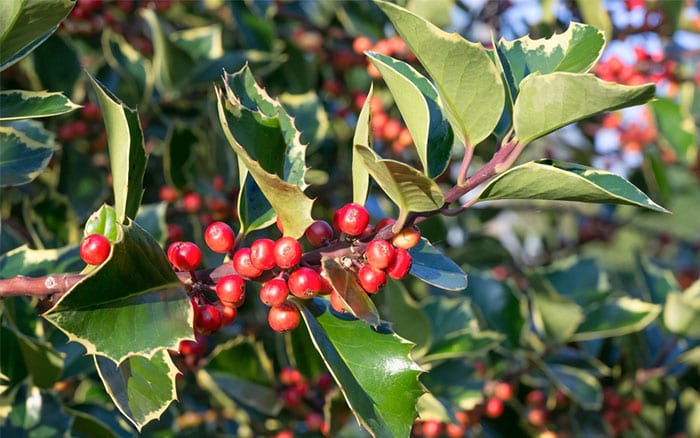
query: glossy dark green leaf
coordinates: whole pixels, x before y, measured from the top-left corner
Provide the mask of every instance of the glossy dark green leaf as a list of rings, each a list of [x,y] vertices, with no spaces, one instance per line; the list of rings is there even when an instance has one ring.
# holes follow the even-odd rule
[[[383,324],[375,329],[359,320],[352,321],[331,311],[325,300],[316,299],[301,307],[302,315],[313,341],[358,421],[375,437],[408,436],[416,415],[415,408],[416,402],[423,390],[418,380],[421,370],[410,358],[409,354],[412,344],[399,337]]]
[[[545,373],[553,380],[556,386],[572,399],[581,405],[584,409],[600,409],[602,401],[602,393],[601,386],[597,378],[585,371],[571,366],[556,364],[547,364],[544,369]]]
[[[353,316],[360,319],[373,327],[377,327],[380,323],[380,318],[377,310],[374,304],[367,294],[358,283],[356,273],[346,269],[333,259],[324,257],[322,260],[322,268],[326,273],[333,288],[340,296],[345,303],[347,308]]]
[[[58,25],[68,14],[74,6],[74,2],[67,0],[24,0],[22,1],[12,1],[0,3],[0,44],[2,51],[0,55],[0,71],[18,61],[45,40],[57,29]]]
[[[464,290],[467,286],[467,275],[460,267],[424,238],[422,238],[418,245],[409,250],[413,261],[410,272],[414,276],[434,286],[451,291],[457,291]]]
[[[72,111],[79,107],[60,92],[33,91],[17,90],[4,90],[0,92],[0,120],[14,120],[30,118],[38,118],[52,116],[67,113]]]
[[[184,123],[175,123],[170,130],[165,143],[165,148],[163,156],[163,161],[165,177],[169,184],[181,190],[191,184],[193,179],[192,170],[195,164],[196,158],[194,153],[200,140],[194,131]]]
[[[167,205],[166,203],[158,203],[156,204],[142,205],[134,221],[137,223],[155,239],[160,245],[164,247],[168,237],[167,225],[166,221]]]
[[[498,332],[506,335],[508,343],[512,346],[519,345],[522,332],[525,326],[524,311],[525,300],[521,300],[507,282],[500,282],[483,274],[472,274],[467,292],[471,298],[473,311],[480,321],[482,328]]]
[[[0,187],[21,185],[29,183],[44,171],[54,153],[54,134],[44,129],[41,123],[30,120],[17,120],[0,124],[0,174]]]
[[[391,57],[374,52],[367,52],[369,59],[380,72],[388,86],[412,137],[425,174],[431,178],[436,178],[444,172],[450,159],[450,154],[453,142],[453,134],[449,123],[441,111],[437,88],[409,64]]]
[[[71,429],[71,436],[78,438],[117,438],[120,436],[106,424],[96,417],[83,412],[70,409],[66,411],[73,417]]]
[[[662,310],[662,306],[627,297],[611,299],[596,306],[585,307],[586,315],[585,319],[581,324],[571,339],[575,340],[587,340],[608,337],[620,336],[641,330],[657,318]]]
[[[58,34],[54,34],[37,47],[33,54],[33,62],[36,73],[41,83],[42,89],[51,90],[59,90],[68,96],[73,96],[73,91],[83,72],[77,52],[75,48],[72,44],[72,40],[63,35]]]
[[[250,174],[246,174],[238,197],[238,216],[241,226],[241,234],[245,234],[256,230],[265,228],[275,222],[277,215],[257,183]]]
[[[322,102],[316,92],[310,91],[303,94],[297,94],[285,93],[281,94],[279,98],[286,111],[294,118],[295,124],[300,131],[301,135],[300,140],[302,144],[307,144],[311,147],[316,146],[327,136],[329,128],[329,123],[328,116],[325,110]]]
[[[415,300],[411,297],[403,283],[389,279],[382,293],[388,313],[386,318],[393,323],[392,328],[398,335],[417,344],[413,351],[413,357],[419,357],[424,353],[429,346],[432,340],[432,332],[431,321],[426,313]],[[448,318],[441,315],[439,319]]]
[[[101,41],[105,59],[111,68],[120,73],[124,81],[124,86],[129,90],[128,94],[129,100],[125,95],[123,99],[133,105],[143,102],[148,99],[152,92],[154,87],[154,74],[151,61],[143,56],[143,54],[138,51],[121,35],[108,28],[103,31]]]
[[[479,200],[514,199],[565,200],[582,202],[632,205],[660,212],[669,213],[666,209],[658,205],[634,185],[620,176],[613,173],[578,164],[546,159],[526,163],[515,167],[499,175],[488,183],[479,195]]]
[[[88,274],[58,301],[44,316],[66,334],[72,340],[84,345],[88,354],[100,354],[120,363],[129,356],[136,354],[151,355],[163,348],[177,349],[180,340],[192,337],[193,310],[184,288],[173,271],[160,245],[136,223],[130,221],[125,225],[120,226],[120,237],[113,245],[111,254],[107,261]]]
[[[555,293],[548,293],[545,291],[538,291],[532,295],[534,313],[533,318],[535,326],[540,332],[548,338],[561,342],[566,342],[575,332],[585,317],[583,309],[571,299],[565,297]]]
[[[483,356],[489,351],[498,346],[505,338],[503,334],[491,331],[480,330],[477,328],[468,327],[458,332],[454,332],[443,338],[435,341],[429,351],[421,360],[423,362],[437,361],[455,358],[466,358]]]
[[[569,298],[581,306],[585,308],[594,303],[601,301],[608,293],[610,287],[607,274],[601,269],[596,259],[590,258],[570,258],[556,261],[543,272],[544,276],[557,292],[563,296]]]
[[[306,171],[305,160],[306,146],[300,143],[300,134],[294,126],[294,121],[286,112],[279,102],[270,98],[257,84],[247,65],[242,70],[224,77],[224,89],[217,89],[219,119],[226,137],[238,158],[242,184],[247,172],[251,175],[282,223],[286,235],[300,237],[312,222],[311,211],[313,200],[306,196],[303,191],[307,186],[304,178]]]
[[[3,372],[6,373],[8,369],[15,372],[22,369],[16,364],[11,363],[19,360],[23,363],[31,382],[38,387],[44,389],[51,388],[60,378],[63,368],[63,356],[48,343],[26,335],[13,328],[2,326],[0,330],[2,334],[2,344],[8,343],[8,346],[3,345]],[[5,368],[6,360],[10,361],[10,368]],[[12,351],[6,351],[7,347]],[[16,374],[13,378],[16,382]]]
[[[0,255],[0,277],[5,278],[13,277],[18,275],[33,276],[39,276],[56,273],[68,272],[78,270],[83,264],[79,257],[77,245],[71,245],[59,248],[53,249],[36,250],[24,245]]]
[[[520,82],[520,92],[514,106],[514,116],[513,125],[519,142],[526,144],[555,130],[569,124],[602,112],[643,104],[655,96],[655,84],[627,86],[601,80],[591,74],[584,74],[564,72],[555,72],[546,74],[532,73]]]
[[[66,436],[70,430],[71,418],[62,408],[62,404],[56,395],[42,391],[37,387],[24,386],[20,388],[10,406],[5,406],[4,420],[0,425],[0,437],[47,437]]]
[[[143,180],[147,159],[145,151],[143,134],[137,111],[127,107],[103,85],[98,81],[91,77],[92,86],[96,93],[103,116],[107,133],[112,179],[112,184],[114,189],[115,207],[119,220],[123,221],[127,218],[134,218],[138,211],[141,201],[143,190]]]
[[[149,359],[142,356],[131,356],[119,365],[107,358],[100,356],[94,356],[98,372],[110,396],[122,414],[140,431],[145,424],[160,417],[167,408],[177,397],[175,385],[175,379],[179,371],[172,361],[167,350],[160,350]]]

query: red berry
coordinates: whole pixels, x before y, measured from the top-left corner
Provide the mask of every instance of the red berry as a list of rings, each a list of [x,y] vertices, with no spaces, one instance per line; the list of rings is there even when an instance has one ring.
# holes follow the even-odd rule
[[[324,421],[323,416],[319,413],[315,412],[311,412],[306,416],[305,421],[308,430],[312,432],[316,432],[320,430],[323,425]]]
[[[529,392],[526,397],[526,403],[531,406],[537,407],[545,405],[546,398],[545,394],[540,390],[536,389]]]
[[[395,254],[393,262],[387,267],[386,271],[387,275],[393,279],[398,280],[403,279],[410,271],[412,263],[412,258],[409,252],[405,249],[401,248],[397,248]]]
[[[260,299],[265,305],[270,306],[278,305],[284,303],[287,299],[289,290],[286,281],[281,278],[275,278],[266,282],[262,287],[260,291]]]
[[[378,231],[384,228],[389,225],[393,225],[395,222],[395,220],[391,218],[383,218],[376,223],[375,228]]]
[[[410,249],[414,247],[419,243],[421,236],[420,230],[417,227],[413,226],[405,228],[394,236],[392,239],[392,243],[396,248]]]
[[[98,234],[90,234],[82,240],[79,251],[81,259],[87,264],[92,265],[100,265],[108,258],[111,250],[111,245],[108,239],[104,235]]]
[[[642,401],[637,399],[630,399],[626,404],[626,408],[629,413],[634,416],[639,416],[642,410],[643,406]]]
[[[292,387],[284,391],[283,396],[283,400],[285,405],[290,407],[299,406],[303,401],[304,395]]]
[[[233,248],[235,237],[233,230],[229,225],[223,222],[218,221],[216,222],[212,222],[205,230],[204,236],[207,246],[215,252],[220,253],[227,253]]]
[[[319,290],[319,295],[326,295],[330,294],[333,290],[333,287],[328,277],[328,275],[325,271],[321,270],[320,269],[319,274],[319,275],[321,279],[322,286],[320,292]]]
[[[386,269],[393,261],[395,257],[395,249],[388,241],[380,239],[373,239],[367,246],[365,252],[365,256],[369,264],[375,268],[380,269]]]
[[[343,299],[337,291],[333,290],[330,294],[329,299],[330,297],[330,304],[333,309],[334,310],[339,313],[347,313],[350,311],[346,308],[346,304]]]
[[[287,429],[286,429],[278,432],[274,437],[275,438],[294,438],[294,434],[291,430]]]
[[[506,382],[498,382],[494,388],[494,396],[499,399],[503,401],[509,400],[513,397],[514,393],[514,388],[510,383]]]
[[[245,291],[246,289],[245,280],[238,275],[232,274],[233,275],[228,275],[221,278],[216,285],[216,293],[220,301],[225,305],[235,307],[241,306],[245,300]]]
[[[183,206],[186,212],[191,213],[196,213],[201,209],[202,205],[202,199],[199,194],[194,192],[190,192],[183,197]]]
[[[274,253],[274,258],[275,262],[280,268],[287,269],[297,265],[301,259],[302,254],[302,250],[301,246],[297,240],[291,237],[282,237],[275,242]]]
[[[315,247],[322,247],[327,245],[332,238],[334,233],[332,228],[328,222],[321,220],[316,220],[306,229],[305,234],[306,238],[311,245]]]
[[[465,435],[466,431],[465,427],[459,424],[452,423],[448,423],[445,428],[445,432],[448,438],[461,438]]]
[[[235,270],[238,274],[248,278],[255,278],[261,275],[263,271],[259,269],[252,265],[251,257],[250,256],[251,252],[250,248],[240,248],[234,253],[233,260],[233,266]]]
[[[442,433],[443,425],[440,421],[436,420],[427,420],[422,424],[422,428],[423,436],[427,438],[436,438]]]
[[[323,392],[324,392],[331,388],[333,384],[333,380],[332,376],[328,373],[326,372],[322,372],[318,377],[316,382],[316,386]]]
[[[491,418],[497,418],[501,416],[504,410],[503,400],[494,397],[488,399],[486,403],[485,410],[485,415]]]
[[[281,384],[287,386],[291,386],[299,384],[303,382],[304,378],[300,372],[300,371],[292,367],[288,366],[281,369],[279,373],[279,380]]]
[[[86,122],[82,120],[76,120],[78,121],[73,122],[73,128],[76,136],[79,137],[84,137],[88,135],[89,131],[88,126]]]
[[[622,396],[617,393],[614,389],[610,388],[605,388],[603,392],[603,401],[604,405],[612,410],[619,410],[623,405],[623,401]]]
[[[159,190],[159,199],[164,202],[168,203],[172,203],[176,201],[179,197],[179,193],[177,189],[171,186],[162,186]]]
[[[292,330],[298,327],[301,318],[300,313],[296,306],[288,301],[279,305],[271,307],[268,314],[268,323],[273,330],[277,332],[284,332]]]
[[[179,241],[183,238],[184,234],[184,233],[181,227],[177,224],[171,223],[173,224],[167,224],[167,231],[168,233],[167,240],[171,242],[178,241]]]
[[[357,276],[360,286],[368,293],[375,293],[381,289],[386,285],[386,274],[385,272],[370,265],[364,265],[358,270]]]
[[[337,223],[339,230],[351,236],[357,236],[362,233],[369,222],[369,215],[366,209],[361,205],[354,203],[350,203],[343,206],[338,212]]]
[[[100,119],[102,115],[99,107],[96,103],[92,102],[87,102],[81,110],[81,115],[83,119],[91,121],[95,121]]]
[[[538,407],[538,408],[531,408],[527,414],[527,419],[529,423],[533,426],[538,428],[543,426],[546,424],[548,415],[546,410],[542,408]]]
[[[216,307],[212,305],[205,305],[199,307],[195,320],[195,328],[201,333],[207,334],[218,330],[222,325],[221,315]]]
[[[238,311],[237,311],[236,307],[220,304],[216,307],[221,317],[221,327],[229,325],[236,319]]]
[[[305,267],[301,267],[293,271],[290,275],[287,284],[291,293],[297,297],[304,299],[310,299],[317,295],[323,287],[320,275],[313,269]]]
[[[168,258],[175,268],[181,271],[192,271],[197,268],[201,262],[202,254],[201,256],[201,251],[197,245],[191,242],[175,242],[168,248]]]
[[[199,333],[195,333],[195,340],[186,340],[180,341],[178,349],[182,355],[193,356],[199,356],[203,355],[206,351],[207,345],[207,341],[205,336]]]
[[[251,263],[257,268],[264,271],[272,269],[276,266],[275,255],[275,250],[276,242],[270,239],[256,239],[251,246]]]

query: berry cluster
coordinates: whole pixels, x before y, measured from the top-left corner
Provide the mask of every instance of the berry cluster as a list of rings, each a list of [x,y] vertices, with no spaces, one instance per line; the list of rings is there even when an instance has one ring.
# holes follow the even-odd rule
[[[610,427],[615,437],[622,436],[625,432],[632,428],[632,418],[638,418],[644,406],[640,400],[632,398],[625,398],[613,388],[608,387],[603,390],[603,417]]]
[[[190,273],[192,280],[190,296],[195,310],[195,328],[198,333],[209,334],[234,321],[239,307],[245,303],[246,281],[262,282],[258,298],[268,307],[268,324],[274,331],[283,332],[295,329],[301,321],[300,311],[289,296],[304,300],[327,294],[332,307],[339,312],[348,312],[347,305],[339,292],[335,290],[327,273],[320,267],[318,254],[332,245],[347,249],[341,259],[344,267],[355,276],[360,287],[369,294],[376,293],[386,285],[387,278],[402,279],[408,274],[413,261],[408,251],[420,241],[420,231],[414,227],[407,227],[395,235],[392,230],[393,219],[383,219],[372,227],[367,209],[358,204],[350,203],[337,210],[333,219],[333,226],[322,220],[316,220],[305,230],[305,238],[316,250],[316,257],[303,260],[304,251],[300,242],[287,235],[275,240],[260,237],[247,247],[236,248],[236,237],[232,228],[224,222],[217,221],[209,223],[204,233],[204,240],[211,251],[229,255],[234,273],[220,277],[214,284],[205,284],[197,278],[196,271],[202,260],[201,249],[193,242],[173,241],[167,249],[168,260],[176,270]],[[377,232],[390,236],[389,240],[376,237]],[[215,296],[205,293],[207,290],[215,292]],[[278,228],[283,231],[278,221]]]
[[[285,367],[279,373],[279,385],[277,389],[286,409],[295,417],[303,421],[304,432],[328,434],[328,422],[324,420],[323,408],[326,396],[333,388],[333,381],[329,373],[323,373],[318,376],[313,384],[295,368]],[[294,437],[293,431],[285,428],[274,436],[279,437]]]

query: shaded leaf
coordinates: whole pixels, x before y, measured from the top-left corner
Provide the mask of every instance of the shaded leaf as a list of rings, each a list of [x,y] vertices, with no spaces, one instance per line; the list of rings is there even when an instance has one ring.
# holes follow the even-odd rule
[[[694,158],[697,151],[697,135],[695,123],[692,115],[686,112],[676,103],[670,99],[666,98],[659,98],[649,103],[649,106],[653,112],[660,135],[668,142],[677,156],[682,158],[686,162],[691,162]]]
[[[302,315],[315,346],[322,356],[359,423],[375,437],[396,436],[408,436],[416,414],[415,409],[416,401],[424,392],[418,380],[421,370],[410,358],[409,353],[412,345],[382,325],[374,329],[360,321],[349,321],[331,312],[325,300],[315,299],[301,307]]]
[[[146,58],[138,51],[122,36],[114,31],[110,28],[106,28],[102,34],[102,48],[105,59],[111,68],[120,73],[124,80],[124,82],[131,90],[134,100],[131,104],[144,101],[151,95],[154,84],[154,75],[152,66],[150,60]]]
[[[0,256],[0,277],[5,278],[10,278],[19,275],[35,277],[54,273],[71,272],[79,269],[84,264],[80,259],[78,251],[78,245],[70,245],[63,247],[54,249],[42,250],[31,249],[27,245],[23,245],[5,253]]]
[[[577,164],[548,159],[543,159],[526,163],[512,168],[493,179],[485,186],[479,195],[479,200],[516,199],[558,200],[614,204],[626,204],[666,213],[669,211],[658,205],[632,184],[620,176],[613,173]]]
[[[141,201],[143,190],[143,180],[147,159],[145,151],[143,134],[137,111],[127,107],[96,79],[90,76],[92,86],[96,93],[103,116],[108,140],[111,171],[115,202],[115,208],[120,221],[124,222],[126,218],[134,218],[138,211]]]
[[[445,201],[442,192],[436,183],[419,171],[408,165],[394,160],[382,159],[366,146],[355,145],[355,149],[363,161],[368,172],[386,194],[399,208],[402,213],[430,211],[442,207]]]
[[[322,268],[326,273],[333,288],[340,296],[347,306],[346,306],[352,315],[360,319],[373,327],[377,327],[381,321],[377,310],[374,304],[367,294],[358,283],[355,273],[346,269],[333,259],[325,257],[322,260]]]
[[[596,259],[592,258],[584,258],[572,257],[565,259],[556,261],[543,272],[544,277],[556,290],[561,295],[574,301],[580,306],[585,308],[602,300],[608,295],[608,291],[610,287],[608,277],[604,271],[600,268]]]
[[[60,90],[67,96],[73,96],[74,87],[82,75],[83,70],[76,49],[72,44],[72,40],[59,33],[51,35],[48,39],[38,46],[33,54],[32,59],[35,71],[40,81],[42,89],[51,90]]]
[[[192,182],[192,171],[195,164],[195,159],[194,152],[200,140],[194,130],[182,122],[175,122],[169,131],[165,144],[163,159],[164,174],[167,182],[171,185],[181,190],[185,189]]]
[[[61,93],[57,92],[14,90],[4,90],[0,92],[0,120],[13,120],[31,118],[38,118],[62,114],[70,112],[79,107]]]
[[[682,293],[669,293],[666,298],[666,303],[663,318],[665,327],[673,333],[693,338],[700,338],[700,281],[697,281]]]
[[[2,326],[0,329],[2,332],[2,344],[8,343],[11,345],[16,344],[17,349],[10,354],[9,357],[5,355],[8,351],[3,351],[3,357],[10,360],[14,360],[21,359],[24,364],[33,384],[40,388],[51,388],[59,379],[63,370],[63,361],[64,355],[55,350],[51,344],[28,336],[16,330]],[[3,366],[3,373],[9,368]],[[8,347],[3,344],[3,350]],[[14,366],[9,369],[16,369]]]
[[[544,370],[547,375],[553,380],[556,386],[572,399],[578,403],[585,409],[595,410],[600,409],[602,402],[602,392],[600,384],[596,377],[585,371],[571,366],[556,364],[547,364]]]
[[[193,59],[199,60],[204,59],[216,59],[221,57],[224,53],[222,38],[222,28],[220,24],[212,24],[214,25],[201,26],[170,33],[169,37],[173,44],[183,50]]]
[[[505,334],[510,346],[518,346],[525,323],[523,306],[526,300],[519,300],[508,283],[498,281],[482,274],[471,274],[470,283],[467,289],[472,301],[472,308],[480,323],[483,328]]]
[[[477,145],[493,131],[500,119],[503,108],[505,91],[499,71],[480,44],[467,41],[455,33],[449,34],[418,16],[398,6],[382,1],[374,1],[389,18],[401,36],[431,76],[438,90],[445,113],[452,126],[454,133],[464,144]]]
[[[411,297],[403,283],[389,279],[382,293],[389,314],[386,318],[392,322],[392,329],[400,336],[415,343],[416,345],[412,352],[413,357],[418,357],[422,355],[429,346],[432,340],[432,333],[431,320],[426,313],[415,300]]]
[[[18,1],[0,2],[0,45],[3,49],[0,53],[0,72],[25,56],[50,36],[57,28],[59,23],[68,15],[75,3],[69,0],[26,0]]]
[[[95,365],[108,393],[119,410],[140,431],[144,425],[153,420],[158,419],[176,397],[175,379],[179,371],[173,363],[167,350],[161,350],[150,359],[140,356],[131,356],[119,365],[107,358],[95,355]]]
[[[19,120],[11,122],[0,124],[0,187],[21,185],[29,183],[44,171],[54,153],[54,134],[44,129],[41,123],[30,120]]]
[[[352,164],[353,202],[363,206],[366,202],[369,190],[369,173],[360,154],[358,149],[353,145],[361,145],[366,147],[372,149],[373,142],[371,124],[371,104],[373,93],[373,84],[372,84],[359,114],[353,137]]]
[[[413,262],[411,268],[410,273],[414,276],[434,286],[444,289],[454,291],[459,291],[467,288],[467,274],[455,263],[424,238],[421,238],[419,244],[409,250]]]
[[[608,337],[620,336],[641,330],[655,319],[662,310],[661,306],[628,297],[623,297],[609,300],[597,306],[586,308],[586,317],[571,339],[579,341]]]
[[[4,406],[3,421],[0,425],[0,436],[7,437],[45,437],[66,436],[70,429],[71,417],[63,411],[62,404],[56,395],[49,392],[42,391],[37,387],[24,386],[20,388],[10,406]]]
[[[327,114],[321,101],[317,93],[313,91],[309,91],[303,94],[297,94],[285,93],[281,94],[279,98],[282,105],[294,120],[295,124],[300,131],[300,140],[302,144],[317,145],[327,136],[329,128],[329,122]]]
[[[650,84],[635,86],[627,86],[601,80],[591,74],[581,74],[565,72],[555,72],[547,74],[532,73],[521,81],[519,94],[514,106],[514,129],[520,143],[527,144],[536,139],[564,126],[602,112],[643,104],[655,96],[655,84]]]
[[[538,330],[549,338],[559,342],[566,342],[575,332],[585,317],[583,309],[572,300],[555,293],[540,292],[536,292],[533,296],[534,323]]]
[[[88,274],[58,301],[44,316],[66,334],[72,340],[80,343],[87,349],[87,353],[104,355],[118,363],[135,354],[148,356],[163,348],[177,349],[180,340],[192,338],[193,310],[183,286],[173,271],[158,243],[136,223],[130,221],[121,227],[121,237],[113,245],[111,254],[107,261]]]
[[[387,84],[409,130],[414,141],[425,174],[431,178],[435,178],[444,172],[450,159],[450,154],[453,141],[453,134],[448,121],[442,114],[437,90],[428,80],[407,63],[375,52],[368,52],[367,56],[380,72]]]
[[[470,328],[466,328],[459,332],[454,332],[447,336],[436,341],[425,356],[420,360],[423,362],[435,361],[456,358],[469,358],[483,355],[500,344],[506,338],[503,334],[491,331],[486,331]]]

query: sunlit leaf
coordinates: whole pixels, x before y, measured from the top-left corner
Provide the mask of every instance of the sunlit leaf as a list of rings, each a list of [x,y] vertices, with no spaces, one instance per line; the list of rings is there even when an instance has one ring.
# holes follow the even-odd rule
[[[79,107],[61,93],[57,92],[47,92],[43,91],[39,92],[20,90],[4,90],[0,92],[0,120],[12,120],[53,116],[70,112]]]

